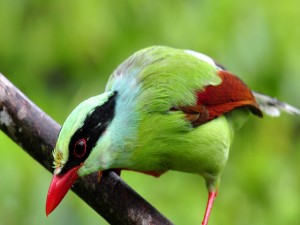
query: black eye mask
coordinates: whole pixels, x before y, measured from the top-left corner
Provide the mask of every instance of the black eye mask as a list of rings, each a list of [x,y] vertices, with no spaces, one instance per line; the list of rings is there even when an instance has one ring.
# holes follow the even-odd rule
[[[67,162],[59,174],[63,174],[72,168],[79,165],[85,161],[88,157],[91,151],[95,146],[100,137],[106,129],[114,117],[115,113],[116,98],[119,93],[115,92],[105,103],[101,105],[96,107],[91,113],[87,115],[82,126],[77,130],[71,138],[69,145],[69,157]]]

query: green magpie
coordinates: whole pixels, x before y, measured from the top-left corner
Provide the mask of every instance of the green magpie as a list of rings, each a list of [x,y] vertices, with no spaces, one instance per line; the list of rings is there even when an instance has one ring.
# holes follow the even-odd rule
[[[158,177],[168,170],[172,170],[198,174],[204,178],[208,191],[208,199],[202,224],[207,225],[214,200],[218,193],[221,174],[228,159],[229,151],[235,132],[251,114],[259,117],[263,116],[263,112],[271,116],[279,116],[281,110],[291,114],[300,114],[300,110],[276,99],[250,90],[244,82],[206,55],[194,51],[178,49],[162,46],[153,46],[141,50],[135,53],[123,62],[112,74],[109,79],[104,93],[88,99],[79,104],[68,117],[62,127],[53,153],[54,161],[54,175],[49,188],[46,205],[47,216],[56,208],[73,184],[78,178],[97,171],[126,169],[144,173]]]

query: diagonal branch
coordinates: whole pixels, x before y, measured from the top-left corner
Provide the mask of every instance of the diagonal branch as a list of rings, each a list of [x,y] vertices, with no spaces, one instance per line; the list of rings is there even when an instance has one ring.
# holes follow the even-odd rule
[[[48,170],[52,172],[52,164],[53,160],[52,153],[60,127],[58,124],[35,105],[0,73],[0,129],[6,134],[44,167]],[[81,179],[75,184],[72,190],[111,224],[172,224],[154,208],[134,191],[112,171],[104,174],[99,184],[97,174],[92,174]]]

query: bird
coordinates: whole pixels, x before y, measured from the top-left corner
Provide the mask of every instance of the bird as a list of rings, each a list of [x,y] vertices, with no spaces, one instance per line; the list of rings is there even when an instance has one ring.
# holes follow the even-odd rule
[[[264,114],[275,117],[280,115],[281,111],[291,114],[300,115],[300,110],[288,104],[263,94],[251,90],[242,80],[219,64],[207,55],[191,50],[180,49],[164,46],[151,46],[138,51],[133,54],[117,67],[109,78],[103,93],[89,98],[78,105],[67,118],[61,129],[53,152],[54,164],[54,174],[48,191],[46,203],[46,212],[47,216],[56,208],[77,179],[91,173],[109,170],[130,170],[140,172],[158,177],[169,170],[179,171],[197,174],[203,177],[208,191],[208,198],[202,224],[207,225],[214,202],[219,190],[220,178],[228,159],[230,149],[235,133],[251,115],[262,118]]]

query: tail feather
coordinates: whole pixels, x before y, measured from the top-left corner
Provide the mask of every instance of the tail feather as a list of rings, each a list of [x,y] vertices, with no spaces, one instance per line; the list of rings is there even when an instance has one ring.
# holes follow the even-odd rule
[[[261,110],[267,114],[268,115],[273,117],[277,117],[280,116],[281,112],[281,111],[285,112],[289,114],[298,115],[300,115],[300,110],[286,103],[280,101],[275,98],[270,97],[266,95],[261,94],[256,92],[253,92],[253,96],[254,95]]]

